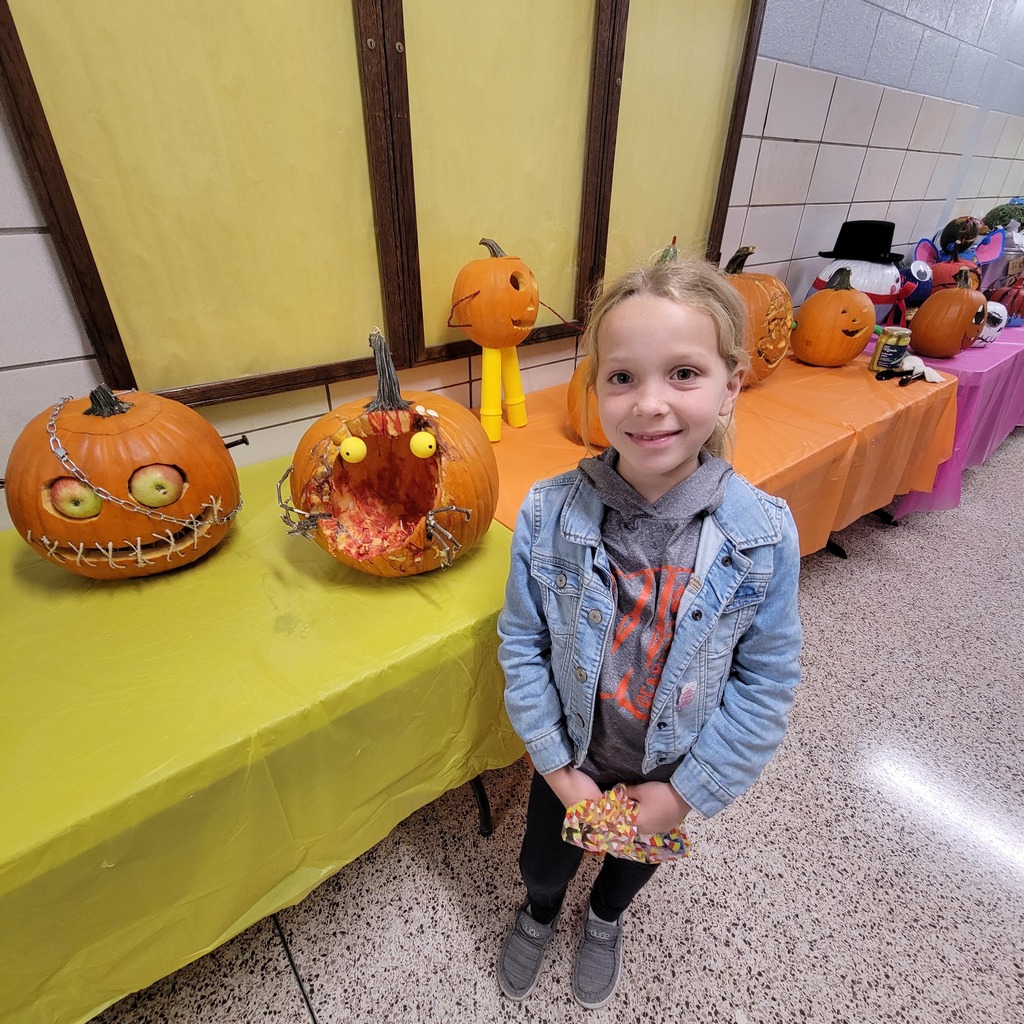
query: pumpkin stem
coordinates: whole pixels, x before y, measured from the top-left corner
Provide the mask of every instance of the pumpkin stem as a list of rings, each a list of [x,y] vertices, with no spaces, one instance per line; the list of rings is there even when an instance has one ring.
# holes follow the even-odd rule
[[[970,272],[967,267],[962,267],[955,273],[954,277],[955,287],[959,289],[968,289],[972,288],[972,284]]]
[[[670,244],[663,249],[656,262],[659,264],[664,263],[670,263],[678,260],[677,236],[673,236]]]
[[[487,238],[482,238],[479,243],[488,249],[491,257],[497,258],[506,256],[506,254],[498,244],[493,239]]]
[[[737,274],[743,272],[746,260],[756,251],[756,247],[752,246],[742,246],[732,255],[723,271],[727,274]]]
[[[851,268],[847,267],[838,267],[831,276],[826,286],[827,289],[836,290],[853,290],[853,286],[851,280]]]
[[[374,353],[378,381],[376,398],[364,407],[368,412],[409,409],[412,405],[400,396],[400,387],[392,357],[386,342],[378,328],[374,327],[369,337],[369,344]]]
[[[109,387],[104,383],[102,383],[90,393],[90,407],[84,411],[84,415],[96,415],[105,418],[127,412],[132,407],[133,403],[124,402],[113,394]]]

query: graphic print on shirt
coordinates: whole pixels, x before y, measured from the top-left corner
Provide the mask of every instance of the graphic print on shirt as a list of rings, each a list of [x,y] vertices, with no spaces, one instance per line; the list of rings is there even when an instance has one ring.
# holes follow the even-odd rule
[[[614,569],[618,593],[635,591],[635,580],[641,580],[640,590],[630,610],[621,614],[613,638],[611,650],[613,657],[622,645],[632,639],[640,654],[639,679],[634,674],[637,659],[620,679],[614,691],[599,693],[602,700],[614,700],[618,707],[639,721],[648,722],[656,691],[673,638],[676,616],[692,571],[678,566],[648,567],[633,573],[622,573]],[[633,637],[634,631],[649,629],[646,645],[642,636]]]

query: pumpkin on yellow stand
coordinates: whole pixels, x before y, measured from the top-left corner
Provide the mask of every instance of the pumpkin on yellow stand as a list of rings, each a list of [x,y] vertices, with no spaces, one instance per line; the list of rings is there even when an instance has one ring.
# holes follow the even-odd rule
[[[515,347],[529,335],[538,316],[539,291],[535,275],[520,258],[506,255],[498,244],[487,237],[479,242],[488,249],[491,256],[469,262],[460,270],[454,285],[448,325],[461,329],[482,348],[480,423],[491,442],[501,441],[501,396],[504,389],[509,426],[520,427],[527,424],[526,405]],[[453,323],[457,309],[461,323]]]

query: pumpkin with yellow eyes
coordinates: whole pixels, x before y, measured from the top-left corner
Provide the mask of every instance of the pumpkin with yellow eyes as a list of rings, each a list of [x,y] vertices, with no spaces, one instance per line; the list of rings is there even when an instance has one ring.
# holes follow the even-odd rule
[[[235,464],[220,435],[200,414],[178,402],[147,392],[129,392],[116,396],[102,384],[86,398],[64,399],[29,422],[11,450],[5,477],[5,494],[13,526],[34,550],[64,570],[93,579],[120,579],[147,576],[195,562],[223,540],[242,504]]]
[[[316,420],[300,439],[288,474],[291,500],[282,519],[341,563],[366,573],[385,577],[406,576],[449,566],[475,544],[489,528],[499,494],[497,463],[484,429],[469,409],[438,394],[412,392],[402,397],[391,355],[379,330],[370,335],[378,376],[377,396],[371,401],[344,404]]]
[[[794,356],[804,363],[822,367],[836,367],[848,363],[863,351],[872,338],[876,319],[874,306],[868,294],[852,287],[850,267],[840,267],[833,274],[824,288],[807,297],[799,309],[790,342]]]

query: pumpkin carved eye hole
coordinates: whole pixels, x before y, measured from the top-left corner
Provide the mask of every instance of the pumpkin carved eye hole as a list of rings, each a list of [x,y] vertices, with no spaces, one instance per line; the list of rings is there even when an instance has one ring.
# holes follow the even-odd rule
[[[972,321],[975,325],[979,325],[985,323],[987,308],[980,305],[975,313]]]
[[[159,508],[172,504],[180,498],[184,492],[186,484],[184,475],[178,467],[166,464],[151,464],[136,469],[129,478],[128,488],[130,496],[140,504],[150,508]]]
[[[512,273],[509,280],[511,287],[518,292],[523,287],[524,281],[522,275],[516,273]]]

